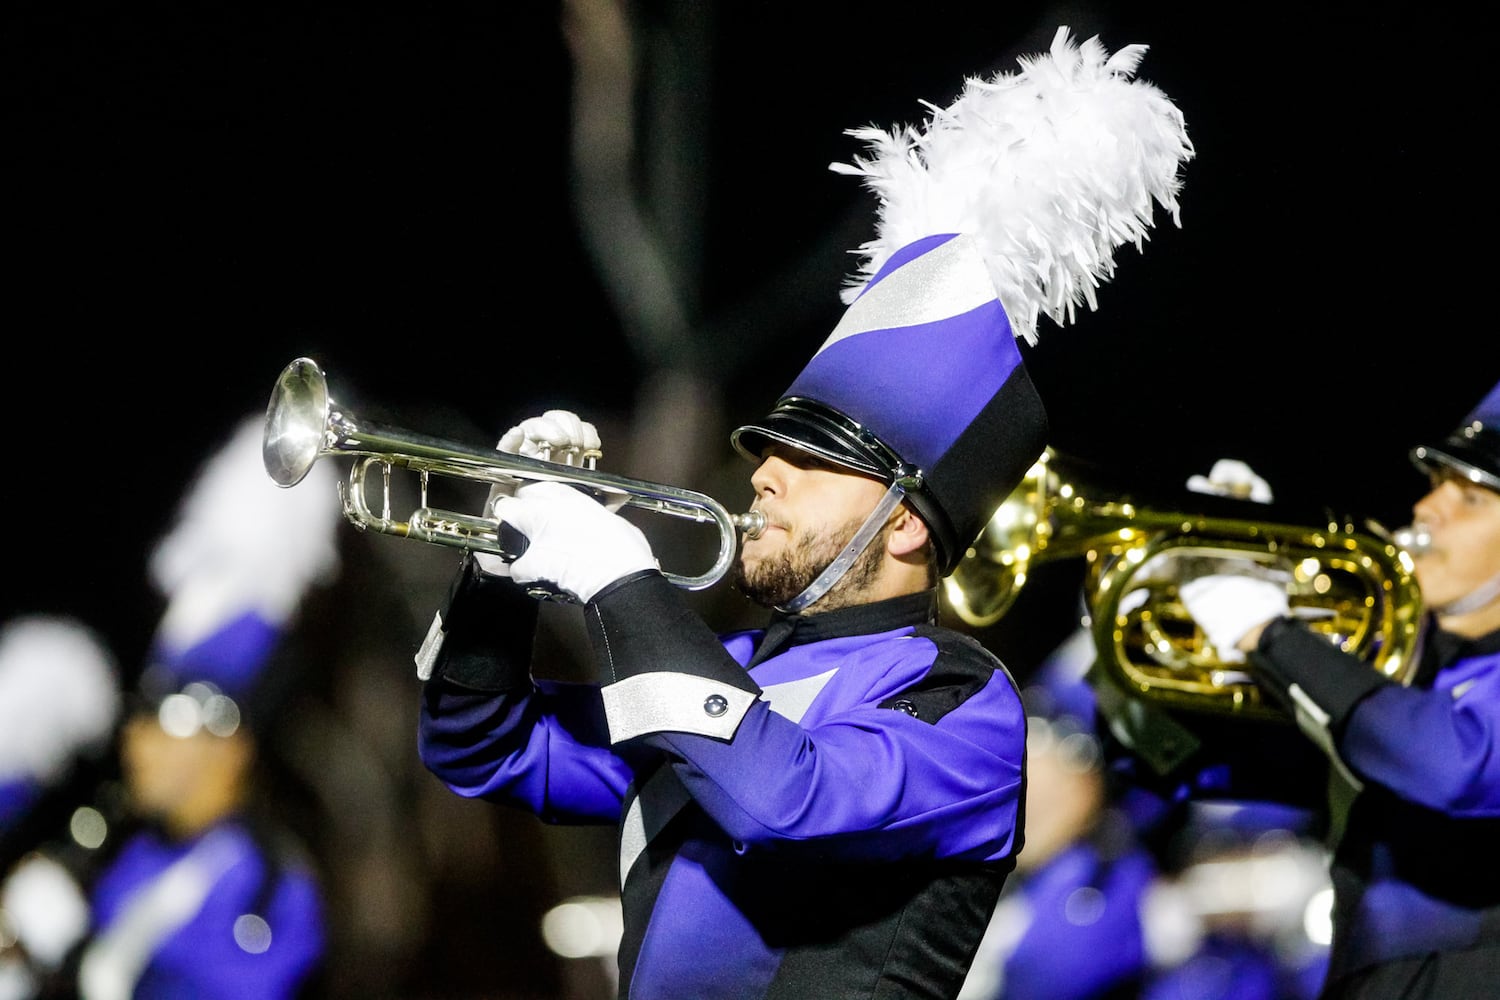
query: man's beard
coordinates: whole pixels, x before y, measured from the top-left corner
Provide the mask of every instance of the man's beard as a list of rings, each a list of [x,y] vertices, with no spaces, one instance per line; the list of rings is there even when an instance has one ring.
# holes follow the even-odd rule
[[[848,521],[841,529],[805,535],[773,557],[761,560],[749,575],[742,560],[735,565],[732,583],[735,588],[755,602],[768,607],[785,606],[808,588],[819,575],[838,555],[863,524],[862,519]],[[880,572],[889,525],[885,525],[870,541],[840,579],[819,599],[809,607],[821,612],[856,604]]]

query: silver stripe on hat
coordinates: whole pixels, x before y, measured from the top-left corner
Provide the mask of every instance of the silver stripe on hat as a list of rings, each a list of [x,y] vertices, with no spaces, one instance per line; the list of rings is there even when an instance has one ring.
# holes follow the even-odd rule
[[[906,327],[941,321],[968,312],[997,298],[993,282],[971,236],[960,234],[943,244],[902,265],[866,291],[847,308],[840,321],[819,349],[818,353],[845,338],[873,330]]]

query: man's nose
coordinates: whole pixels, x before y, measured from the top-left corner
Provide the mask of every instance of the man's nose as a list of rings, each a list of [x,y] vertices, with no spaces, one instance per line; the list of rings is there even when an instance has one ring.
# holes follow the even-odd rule
[[[1446,505],[1458,497],[1458,488],[1448,480],[1441,480],[1413,504],[1413,515],[1415,520],[1430,524],[1441,520]]]
[[[785,486],[787,463],[773,455],[763,459],[750,478],[752,486],[757,495],[777,494],[783,491]]]

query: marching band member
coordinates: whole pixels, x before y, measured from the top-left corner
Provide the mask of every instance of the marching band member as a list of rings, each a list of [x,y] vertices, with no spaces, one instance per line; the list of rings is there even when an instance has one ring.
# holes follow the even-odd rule
[[[1311,1000],[1321,977],[1326,949],[1305,929],[1304,912],[1326,889],[1326,864],[1315,840],[1302,836],[1303,813],[1260,803],[1165,803],[1116,777],[1103,755],[1092,674],[1098,652],[1085,601],[1080,625],[1031,672],[1023,695],[1029,714],[1024,845],[958,1000]],[[1236,496],[1253,494],[1270,503],[1269,486],[1242,463],[1225,460],[1191,489]]]
[[[21,845],[53,790],[71,785],[79,771],[90,770],[109,748],[121,706],[119,669],[113,653],[91,627],[67,615],[34,613],[17,616],[0,627],[0,862],[10,862],[10,844]]]
[[[1012,877],[1007,881],[959,1000],[1106,1000],[1139,995],[1149,975],[1152,957],[1146,943],[1144,900],[1161,873],[1130,811],[1113,794],[1097,737],[1093,733],[1094,710],[1083,675],[1095,652],[1091,632],[1080,628],[1060,644],[1032,673],[1023,694],[1028,713],[1025,844]]]
[[[25,989],[4,998],[95,1000],[293,1000],[315,987],[326,949],[324,905],[318,874],[289,829],[261,808],[256,795],[259,757],[298,668],[284,638],[309,590],[332,581],[340,564],[334,542],[338,512],[316,503],[317,493],[287,494],[265,479],[260,452],[261,418],[248,418],[202,469],[180,508],[177,524],[153,549],[149,574],[167,599],[143,669],[126,699],[118,756],[131,821],[112,833],[106,857],[82,880],[43,849],[28,857],[11,877],[6,909],[21,920],[15,934],[31,961]],[[57,938],[57,913],[76,913],[71,941]],[[29,946],[45,934],[49,945],[44,954]]]
[[[1500,831],[1500,484],[1500,391],[1497,384],[1444,441],[1414,448],[1411,459],[1429,478],[1430,490],[1413,505],[1412,554],[1427,616],[1418,669],[1408,685],[1394,681],[1313,632],[1291,612],[1285,587],[1257,576],[1217,574],[1183,584],[1183,603],[1223,657],[1246,656],[1255,680],[1286,705],[1318,751],[1326,754],[1334,781],[1325,785],[1332,851],[1333,937],[1323,997],[1327,1000],[1488,997],[1500,982],[1500,876],[1489,858]],[[1207,768],[1180,788],[1193,795],[1232,793],[1247,760]],[[1261,794],[1276,786],[1274,780],[1257,784]]]
[[[423,684],[420,746],[423,762],[455,792],[527,808],[550,823],[617,823],[624,934],[617,954],[620,998],[955,997],[1020,845],[1026,718],[1015,684],[1000,662],[976,642],[938,623],[937,584],[1044,449],[1047,418],[1016,344],[1033,339],[1040,314],[1063,323],[1111,271],[1110,252],[1143,233],[1158,202],[1175,216],[1179,165],[1192,155],[1179,112],[1156,88],[1131,79],[1144,45],[1108,55],[1095,38],[1077,46],[1062,28],[1047,55],[1023,61],[1024,73],[968,82],[960,99],[922,130],[858,130],[876,155],[846,168],[882,195],[882,226],[841,322],[766,417],[733,432],[766,526],[743,543],[734,584],[772,612],[767,627],[715,635],[662,575],[647,539],[630,521],[563,483],[534,482],[496,500],[495,515],[529,540],[513,563],[467,557],[417,659]],[[532,633],[539,609],[531,591],[556,593],[583,605],[600,683],[565,683],[531,676]],[[549,421],[561,447],[583,447],[590,427],[575,419]]]
[[[98,785],[104,775],[121,709],[121,682],[115,656],[95,629],[67,614],[27,613],[9,620],[0,630],[0,872],[5,876],[0,885],[0,1000],[33,995],[43,974],[57,965],[88,923],[87,907],[73,897],[56,897],[47,890],[57,879],[68,880],[66,864],[30,865],[28,856],[63,823],[80,826],[77,838],[83,845],[66,860],[84,862],[103,833],[102,824],[87,821],[103,813],[86,813],[83,824],[68,816],[81,793]]]

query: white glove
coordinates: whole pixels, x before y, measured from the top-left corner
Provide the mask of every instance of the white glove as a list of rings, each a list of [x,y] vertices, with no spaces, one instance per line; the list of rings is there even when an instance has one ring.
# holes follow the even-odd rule
[[[1289,612],[1289,603],[1284,585],[1257,577],[1245,575],[1209,575],[1192,580],[1179,586],[1179,596],[1186,610],[1204,631],[1222,661],[1229,663],[1242,663],[1246,657],[1237,645],[1253,629]]]
[[[1244,462],[1232,459],[1219,459],[1213,466],[1208,476],[1194,475],[1187,480],[1187,487],[1190,491],[1240,499],[1247,499],[1260,503],[1273,503],[1273,494],[1269,483],[1257,474]]]
[[[564,464],[584,466],[601,456],[601,442],[595,426],[569,410],[546,410],[541,416],[528,418],[505,432],[497,444],[499,452],[548,461],[557,460]],[[474,555],[481,570],[491,576],[511,577],[510,564],[497,555],[481,552]],[[486,512],[491,511],[498,497],[514,495],[515,486],[494,484],[486,500]]]
[[[9,928],[35,963],[48,970],[59,967],[69,951],[85,935],[91,919],[89,905],[82,888],[62,865],[42,853],[32,853],[13,868],[0,891],[0,911],[8,917]]]
[[[526,536],[529,543],[524,553],[510,564],[510,576],[520,584],[544,583],[585,603],[610,583],[640,570],[660,568],[641,529],[591,497],[564,483],[540,481],[521,486],[514,496],[498,498],[494,514]]]
[[[542,416],[529,418],[505,432],[496,448],[502,452],[572,465],[581,465],[600,456],[601,443],[594,424],[581,420],[573,411],[547,410]]]

